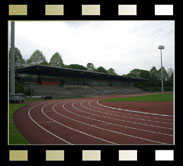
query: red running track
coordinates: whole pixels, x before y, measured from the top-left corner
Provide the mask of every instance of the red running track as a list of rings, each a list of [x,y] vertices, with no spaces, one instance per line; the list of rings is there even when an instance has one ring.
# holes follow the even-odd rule
[[[28,141],[31,144],[55,144],[78,145],[104,145],[108,144],[109,145],[146,145],[173,144],[174,137],[173,124],[173,102],[163,102],[141,103],[125,102],[102,103],[98,102],[99,98],[89,98],[87,99],[79,99],[57,100],[33,102],[27,106],[17,111],[14,116],[14,121],[17,127],[22,134]]]

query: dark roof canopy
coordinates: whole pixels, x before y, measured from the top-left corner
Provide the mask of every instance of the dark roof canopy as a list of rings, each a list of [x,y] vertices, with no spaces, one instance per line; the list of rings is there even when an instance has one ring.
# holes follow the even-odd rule
[[[123,76],[110,74],[105,73],[95,72],[85,70],[73,69],[69,68],[57,67],[42,65],[34,65],[30,66],[21,68],[18,68],[14,71],[18,74],[22,74],[39,75],[56,76],[64,76],[73,77],[75,76],[88,78],[103,79],[127,81],[137,82],[138,81],[143,81],[147,80],[147,79],[132,77]]]

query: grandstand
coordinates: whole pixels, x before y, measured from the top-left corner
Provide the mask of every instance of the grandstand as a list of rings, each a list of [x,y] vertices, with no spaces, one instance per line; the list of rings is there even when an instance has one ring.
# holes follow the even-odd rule
[[[22,84],[24,88],[31,88],[33,95],[40,96],[45,96],[62,97],[85,96],[113,95],[129,94],[138,93],[145,93],[141,89],[134,87],[133,84],[140,81],[145,81],[145,79],[132,77],[122,76],[109,74],[82,70],[65,68],[61,67],[53,67],[42,65],[33,65],[35,66],[30,66],[22,68],[16,69],[16,79]]]

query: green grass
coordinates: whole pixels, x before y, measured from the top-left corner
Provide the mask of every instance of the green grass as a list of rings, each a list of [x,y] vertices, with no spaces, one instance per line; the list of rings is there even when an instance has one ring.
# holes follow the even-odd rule
[[[21,108],[27,105],[25,104],[9,104],[9,144],[29,144],[26,140],[20,133],[16,127],[13,120],[13,116],[16,111]]]
[[[173,94],[171,91],[171,93],[155,94],[150,95],[138,96],[125,97],[117,98],[107,99],[101,101],[108,102],[114,102],[112,101],[117,102],[169,102],[173,101]]]

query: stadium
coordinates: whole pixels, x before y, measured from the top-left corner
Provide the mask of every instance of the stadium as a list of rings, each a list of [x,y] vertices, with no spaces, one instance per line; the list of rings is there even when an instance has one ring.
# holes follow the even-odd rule
[[[21,105],[10,105],[10,123],[13,118],[14,130],[11,125],[9,135],[10,144],[22,144],[27,145],[31,144],[40,145],[127,145],[167,145],[174,144],[174,133],[173,124],[174,118],[172,97],[173,93],[155,93],[149,94],[133,86],[134,82],[145,81],[145,79],[108,74],[60,67],[53,67],[42,65],[35,65],[16,69],[16,79],[25,87],[32,87],[33,95],[42,96],[52,96],[53,100],[46,100],[43,98],[35,101],[27,100]],[[15,136],[13,131],[18,129],[19,133]]]
[[[31,89],[30,98],[26,98],[22,104],[9,103],[9,144],[12,145],[171,145],[175,144],[175,131],[174,127],[175,121],[175,115],[173,106],[173,93],[162,92],[156,93],[148,93],[136,87],[135,84],[138,83],[148,82],[148,79],[137,77],[118,75],[87,70],[76,69],[67,67],[59,67],[47,65],[42,61],[39,63],[25,63],[24,67],[17,68],[14,64],[14,53],[13,22],[12,24],[11,36],[10,65],[10,72],[9,81],[10,85],[9,98],[13,96],[17,96],[15,87],[16,81],[25,89]],[[159,73],[154,68],[155,74],[159,77]],[[122,71],[124,66],[120,66]],[[30,58],[25,62],[29,62]],[[105,55],[102,50],[102,55]],[[121,42],[119,47],[121,49]],[[158,83],[161,82],[157,79]],[[60,42],[58,42],[60,48]],[[161,75],[163,70],[161,69]]]
[[[140,89],[133,86],[134,82],[146,81],[146,79],[140,78],[131,77],[115,75],[109,74],[82,70],[65,68],[61,67],[54,67],[43,65],[35,65],[26,67],[16,69],[16,79],[22,84],[24,88],[31,88],[34,96],[43,96],[62,97],[85,96],[111,95],[130,94],[137,93],[141,93],[145,92]]]

